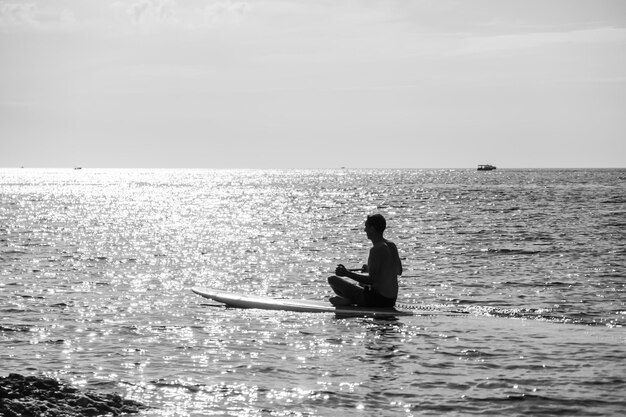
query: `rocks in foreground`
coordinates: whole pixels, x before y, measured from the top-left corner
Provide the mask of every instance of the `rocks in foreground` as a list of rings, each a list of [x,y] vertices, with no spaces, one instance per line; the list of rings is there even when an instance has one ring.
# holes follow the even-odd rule
[[[124,399],[117,394],[99,394],[89,391],[82,391],[51,378],[31,376],[23,376],[19,374],[11,374],[6,377],[0,377],[0,416],[11,417],[45,416],[54,417],[65,417],[111,415],[116,416],[126,413],[138,413],[144,406],[140,403],[130,400]]]

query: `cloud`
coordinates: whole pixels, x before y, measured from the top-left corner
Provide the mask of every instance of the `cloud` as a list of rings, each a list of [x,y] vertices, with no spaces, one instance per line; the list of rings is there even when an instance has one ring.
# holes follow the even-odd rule
[[[26,25],[31,26],[35,26],[38,24],[37,13],[37,6],[33,3],[22,3],[0,2],[0,26],[22,26]]]
[[[133,24],[142,25],[175,24],[178,20],[176,16],[176,4],[174,0],[134,0],[132,1],[116,1],[111,5],[114,10],[120,11],[128,17]]]
[[[47,4],[40,4],[33,2],[10,2],[0,0],[0,28],[7,30],[24,30],[47,31],[66,30],[75,27],[78,23],[73,10],[66,8],[62,8]]]
[[[223,1],[219,1],[217,2],[211,3],[205,6],[203,14],[204,16],[205,22],[211,25],[219,24],[240,23],[250,8],[249,4],[245,2]]]
[[[168,27],[189,30],[194,30],[222,25],[239,24],[250,8],[248,3],[240,1],[215,1],[198,3],[194,2],[177,2],[173,0],[138,0],[126,1],[116,0],[111,5],[112,9],[124,20],[137,27],[150,28]]]
[[[554,45],[604,43],[626,42],[626,28],[604,27],[606,28],[600,28],[562,32],[539,32],[522,34],[487,36],[473,36],[465,38],[462,47],[456,50],[456,54],[460,55],[469,54],[479,54],[535,48]]]

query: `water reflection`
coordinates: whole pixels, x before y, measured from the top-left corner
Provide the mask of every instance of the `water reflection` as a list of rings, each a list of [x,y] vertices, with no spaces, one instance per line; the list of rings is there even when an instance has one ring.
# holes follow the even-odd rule
[[[362,407],[367,410],[375,410],[385,403],[389,403],[395,407],[409,407],[403,401],[405,388],[399,380],[406,374],[408,352],[405,350],[406,338],[406,325],[400,321],[376,320],[367,326],[364,342],[365,352],[363,362],[368,363],[366,379],[361,383],[363,392]]]
[[[567,387],[577,386],[587,400],[602,397],[605,404],[593,409],[578,403],[579,414],[609,415],[626,407],[618,394],[624,391],[623,337],[614,336],[624,322],[624,217],[623,178],[609,172],[502,171],[486,177],[462,170],[352,171],[91,171],[27,171],[0,176],[0,303],[4,315],[0,335],[0,363],[6,372],[46,372],[97,389],[117,390],[156,407],[151,415],[270,415],[335,415],[364,410],[371,414],[398,415],[409,411],[463,414],[461,396],[478,399],[467,413],[497,412],[510,395],[538,392],[569,405],[577,403]],[[359,266],[368,253],[360,232],[364,212],[383,211],[394,225],[389,237],[401,244],[408,276],[401,278],[403,302],[436,305],[459,303],[468,311],[507,317],[498,328],[491,321],[469,322],[458,318],[414,317],[392,322],[321,315],[266,313],[210,308],[188,289],[194,286],[207,286],[281,297],[328,298],[326,278],[340,258]],[[614,329],[553,327],[530,331],[522,318],[534,321],[559,318],[585,323],[610,324]],[[543,407],[537,402],[526,410],[538,415]]]

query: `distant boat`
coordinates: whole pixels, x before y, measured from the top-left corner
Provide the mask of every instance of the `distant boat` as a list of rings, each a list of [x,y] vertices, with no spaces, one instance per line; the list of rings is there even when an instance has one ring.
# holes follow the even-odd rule
[[[81,167],[74,167],[74,170],[80,170],[83,168]]]
[[[492,165],[486,164],[484,165],[478,165],[478,171],[489,171],[497,169],[495,168],[497,167]]]

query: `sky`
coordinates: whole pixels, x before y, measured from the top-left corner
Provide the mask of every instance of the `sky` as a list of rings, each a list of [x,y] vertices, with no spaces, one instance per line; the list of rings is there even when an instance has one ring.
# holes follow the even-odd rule
[[[0,0],[0,167],[173,168],[463,168],[488,163],[504,168],[626,168],[626,0],[89,0]]]

